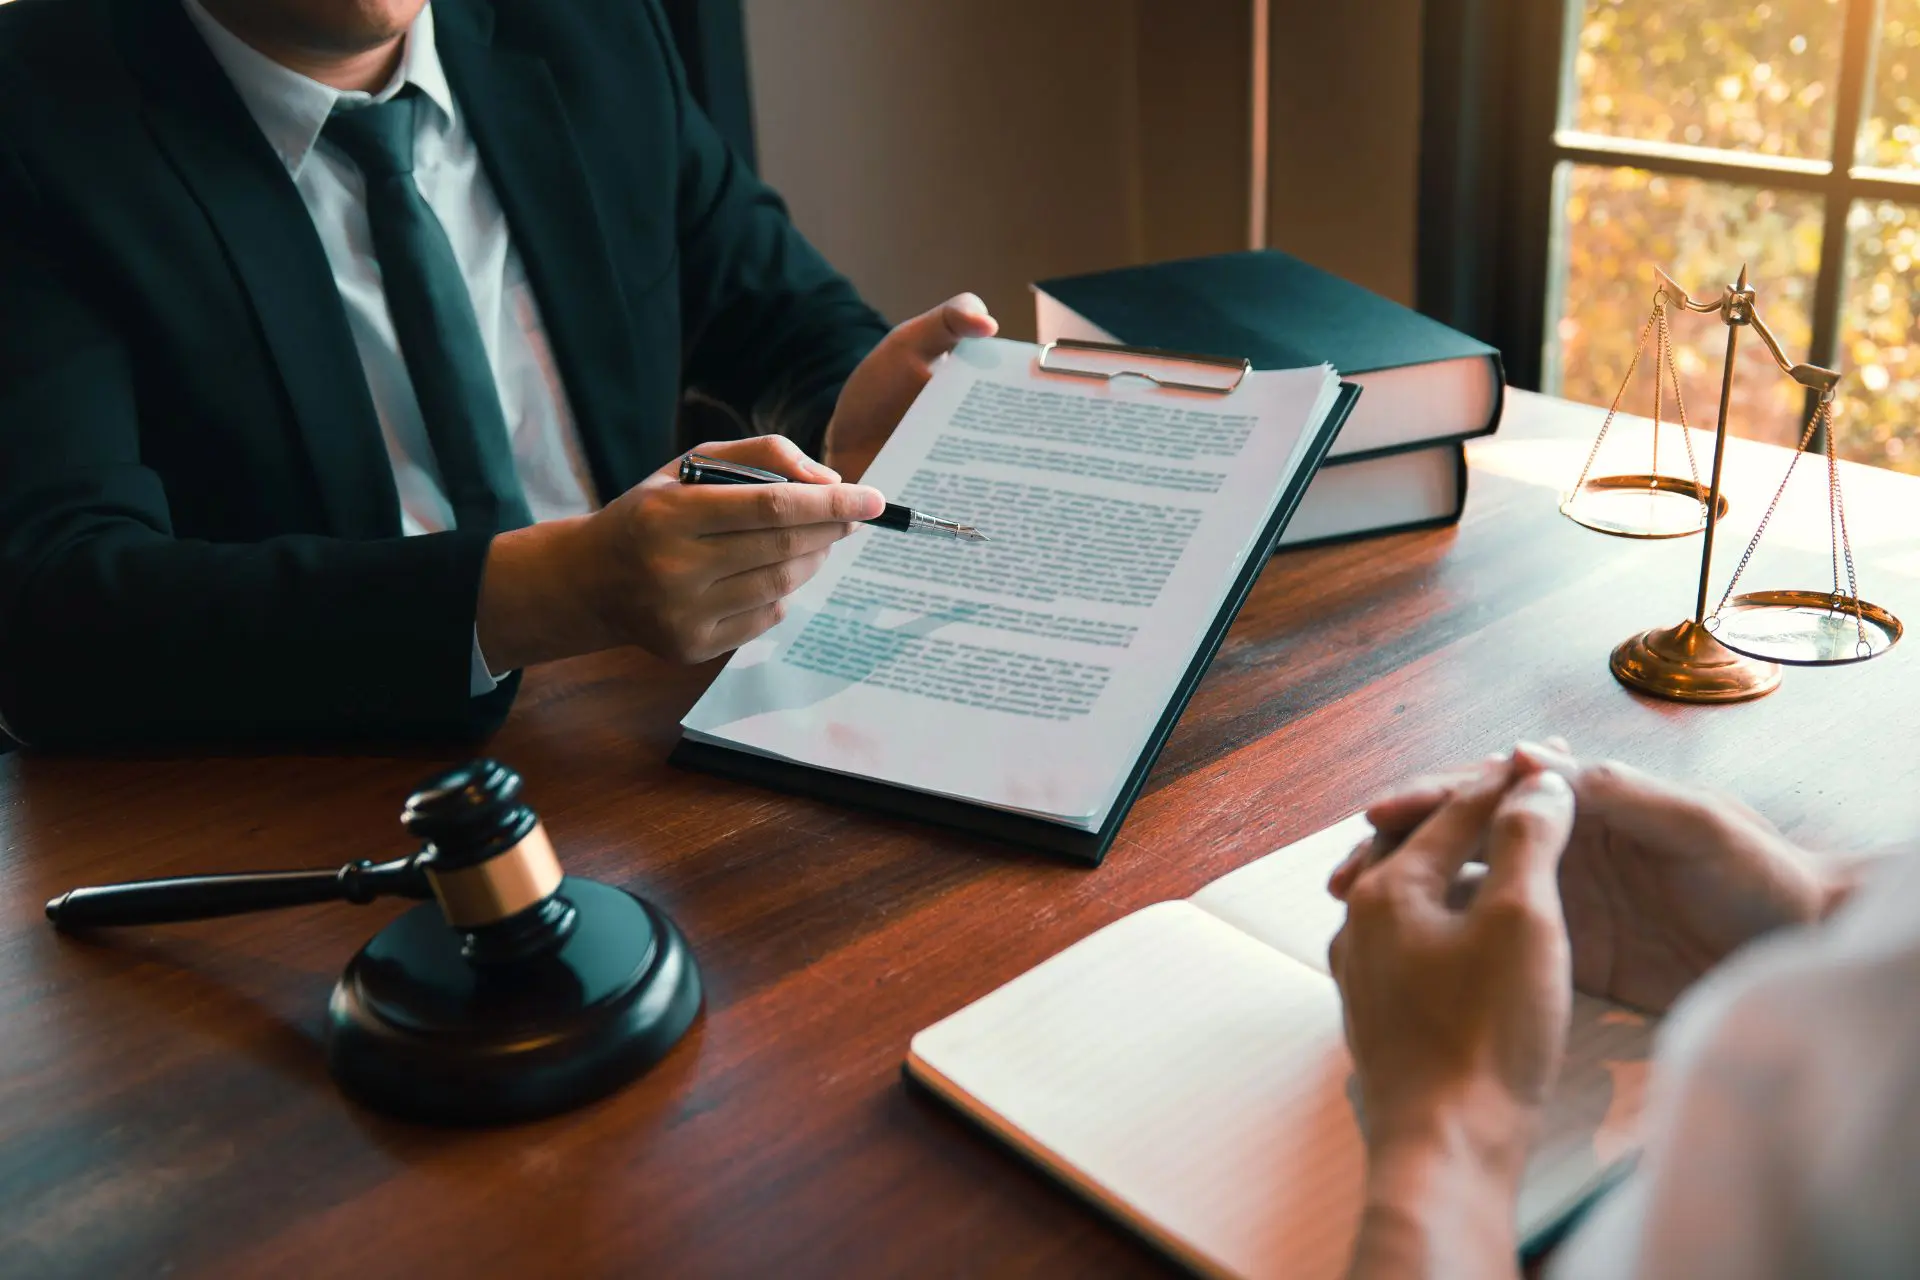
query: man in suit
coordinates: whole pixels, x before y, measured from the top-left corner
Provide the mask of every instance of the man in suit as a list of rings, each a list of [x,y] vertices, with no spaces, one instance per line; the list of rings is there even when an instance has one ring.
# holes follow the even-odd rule
[[[995,325],[968,295],[890,331],[793,228],[780,201],[734,158],[690,100],[658,6],[635,0],[184,0],[23,0],[0,8],[0,721],[21,740],[55,746],[474,734],[499,723],[525,665],[631,643],[673,660],[703,661],[765,631],[839,538],[882,501],[856,480],[946,349]],[[680,487],[672,477],[677,405],[690,386],[769,435],[701,447],[808,483],[738,489]]]

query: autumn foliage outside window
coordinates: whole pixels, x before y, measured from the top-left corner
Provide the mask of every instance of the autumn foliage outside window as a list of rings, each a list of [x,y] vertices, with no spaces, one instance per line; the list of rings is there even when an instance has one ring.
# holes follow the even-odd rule
[[[1555,180],[1555,231],[1546,344],[1547,389],[1578,400],[1605,404],[1619,387],[1652,298],[1651,266],[1661,264],[1696,295],[1713,296],[1746,264],[1759,288],[1761,311],[1794,358],[1835,364],[1844,374],[1834,436],[1842,456],[1920,474],[1920,96],[1920,0],[1572,0]],[[1735,392],[1733,429],[1743,435],[1790,444],[1805,420],[1804,396],[1762,360],[1743,360]],[[1676,321],[1677,356],[1690,417],[1708,426],[1717,400],[1724,327],[1709,316]],[[1820,282],[1825,258],[1831,283],[1823,300]]]

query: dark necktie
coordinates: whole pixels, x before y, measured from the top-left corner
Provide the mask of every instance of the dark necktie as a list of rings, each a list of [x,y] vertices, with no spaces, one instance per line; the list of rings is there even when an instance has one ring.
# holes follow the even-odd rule
[[[365,178],[368,221],[389,311],[457,527],[498,532],[533,523],[516,474],[503,409],[467,286],[444,229],[412,180],[414,123],[418,97],[411,85],[384,104],[334,111],[322,133],[352,159]]]

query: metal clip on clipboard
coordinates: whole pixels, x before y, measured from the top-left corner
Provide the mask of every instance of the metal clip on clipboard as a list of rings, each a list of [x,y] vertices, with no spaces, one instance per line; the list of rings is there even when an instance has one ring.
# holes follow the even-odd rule
[[[1106,381],[1128,375],[1140,377],[1163,389],[1225,395],[1235,390],[1251,370],[1251,361],[1158,349],[1062,338],[1041,346],[1036,367],[1047,373]],[[1140,365],[1146,362],[1186,365],[1213,371],[1218,375],[1212,381],[1195,381],[1167,376]]]

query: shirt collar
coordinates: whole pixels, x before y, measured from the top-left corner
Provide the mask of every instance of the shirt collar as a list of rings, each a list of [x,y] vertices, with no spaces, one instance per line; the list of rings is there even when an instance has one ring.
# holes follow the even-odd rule
[[[443,125],[454,119],[454,100],[436,49],[431,3],[423,8],[406,35],[402,58],[391,81],[378,94],[338,90],[293,71],[256,50],[220,24],[197,0],[183,0],[185,10],[291,175],[297,177],[336,104],[368,105],[389,100],[409,83],[438,108]]]

